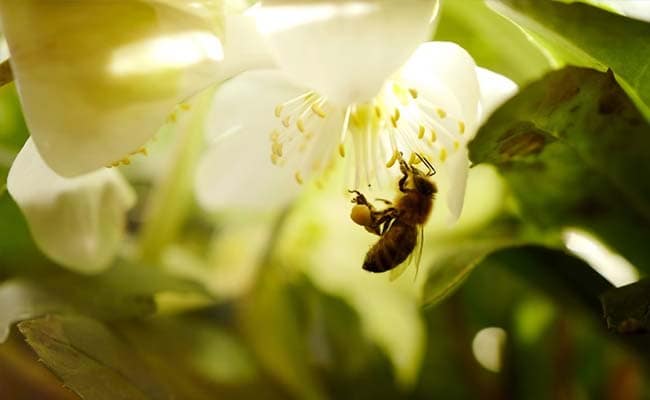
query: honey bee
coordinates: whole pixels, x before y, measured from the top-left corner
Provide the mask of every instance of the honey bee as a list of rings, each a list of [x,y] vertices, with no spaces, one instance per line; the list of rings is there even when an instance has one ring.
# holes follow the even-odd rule
[[[423,238],[423,226],[427,221],[432,210],[437,187],[430,177],[435,174],[435,170],[428,160],[416,153],[417,156],[427,169],[426,173],[400,158],[400,169],[403,175],[399,180],[398,185],[400,193],[394,203],[381,199],[376,200],[386,203],[386,207],[380,210],[367,201],[366,197],[358,191],[350,190],[357,196],[351,201],[356,204],[351,211],[351,219],[356,223],[362,226],[368,231],[379,236],[378,242],[373,245],[367,253],[363,265],[363,269],[375,273],[391,271],[391,280],[395,279],[402,274],[410,262],[406,263],[407,258],[413,254],[415,249],[419,247],[416,252],[416,268],[418,268],[421,255]]]

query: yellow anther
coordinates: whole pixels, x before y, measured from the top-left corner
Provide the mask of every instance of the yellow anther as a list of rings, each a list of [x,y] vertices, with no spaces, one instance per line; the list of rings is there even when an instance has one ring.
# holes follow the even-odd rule
[[[325,118],[326,114],[324,110],[317,104],[319,103],[315,103],[311,105],[311,110],[317,115],[322,118]]]
[[[443,147],[440,151],[439,157],[441,162],[445,162],[447,158],[447,150],[444,148]]]
[[[271,156],[271,160],[272,164],[277,165],[279,165],[281,158],[281,157],[274,153],[272,153]]]
[[[272,145],[272,153],[278,155],[276,156],[282,157],[283,155],[283,146],[281,143],[277,142],[273,142]]]
[[[394,114],[394,118],[396,122],[400,119],[400,110],[397,108],[395,108]]]
[[[440,108],[439,107],[436,111],[439,117],[442,119],[446,118],[447,114],[446,111]]]
[[[391,121],[391,123],[394,128],[397,128],[397,119],[396,121],[392,115],[390,119]]]
[[[382,116],[382,112],[380,107],[379,106],[375,106],[374,109],[375,113],[377,117],[377,118],[381,118]]]
[[[466,127],[464,122],[463,121],[459,121],[458,123],[458,127],[460,134],[464,134],[465,132]]]
[[[389,168],[390,168],[393,166],[400,156],[400,155],[399,151],[395,150],[392,156],[388,162],[386,163],[386,167]]]
[[[190,109],[191,108],[190,104],[186,103],[180,103],[180,109],[186,111]]]
[[[147,156],[148,154],[148,152],[146,148],[145,147],[141,147],[136,150],[128,154],[132,155],[143,154],[141,155]]]
[[[177,116],[175,112],[172,112],[167,118],[167,122],[170,123],[175,123],[177,120]]]
[[[418,134],[418,138],[421,139],[424,137],[426,130],[424,126],[422,125],[419,126]]]
[[[409,160],[409,164],[417,164],[421,161],[419,157],[415,154],[417,153],[411,153]]]
[[[286,116],[282,121],[283,126],[285,126],[287,128],[291,127],[290,126],[290,116]]]
[[[296,125],[298,129],[301,133],[305,133],[305,129],[304,122],[301,118],[299,118],[296,123]]]
[[[436,134],[435,130],[432,129],[431,132],[431,140],[432,142],[436,142],[437,138],[437,134]]]
[[[338,147],[339,154],[341,157],[345,157],[345,147],[343,143],[340,143]]]
[[[416,89],[414,88],[409,88],[408,90],[413,99],[417,99],[418,95],[418,93]]]
[[[301,173],[298,171],[296,171],[294,175],[294,177],[297,183],[301,185],[303,184],[303,179]]]
[[[283,110],[283,106],[284,105],[280,104],[276,106],[274,112],[276,117],[279,118],[280,118],[281,115]]]
[[[271,141],[277,141],[279,138],[280,134],[281,133],[276,130],[274,130],[270,133],[270,137]]]
[[[454,141],[453,145],[454,149],[454,150],[458,150],[460,146],[460,145],[459,141]]]

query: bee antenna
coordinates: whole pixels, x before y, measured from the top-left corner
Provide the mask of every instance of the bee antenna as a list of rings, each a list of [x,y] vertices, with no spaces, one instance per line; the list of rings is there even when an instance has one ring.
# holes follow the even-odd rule
[[[428,159],[427,159],[418,153],[415,153],[416,155],[423,163],[427,168],[428,172],[427,172],[426,176],[432,176],[436,174],[436,170],[435,169]]]

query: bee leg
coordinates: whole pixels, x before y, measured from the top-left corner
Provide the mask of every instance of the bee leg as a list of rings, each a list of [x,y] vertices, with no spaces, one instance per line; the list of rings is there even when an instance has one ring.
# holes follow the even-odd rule
[[[397,210],[392,207],[386,209],[376,213],[373,217],[374,221],[373,225],[378,235],[383,235],[388,229],[392,223],[397,217]]]
[[[390,201],[385,199],[377,198],[376,197],[375,201],[379,201],[384,203],[390,206],[392,206],[393,203]]]
[[[371,204],[367,201],[366,197],[360,192],[356,190],[348,190],[349,193],[353,193],[357,195],[356,196],[353,200],[352,198],[352,203],[355,203],[361,205],[366,205],[370,208],[372,209],[372,208]]]

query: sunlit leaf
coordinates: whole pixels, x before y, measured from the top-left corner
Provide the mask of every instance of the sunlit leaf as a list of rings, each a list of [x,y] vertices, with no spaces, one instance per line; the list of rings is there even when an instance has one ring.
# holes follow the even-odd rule
[[[650,24],[628,18],[585,4],[564,4],[558,1],[544,0],[487,0],[488,5],[498,12],[511,19],[540,41],[546,47],[561,61],[602,69],[610,68],[629,85],[631,92],[645,103],[645,111],[650,113],[650,48],[647,44],[650,36]]]
[[[647,240],[650,235],[650,181],[645,176],[650,169],[650,159],[646,156],[650,143],[650,127],[610,73],[602,73],[589,69],[569,67],[551,74],[525,88],[492,116],[479,132],[470,146],[470,157],[474,163],[490,163],[495,165],[507,180],[518,202],[523,219],[548,232],[557,233],[567,227],[577,227],[593,232],[639,268],[650,271],[650,254],[647,250]]]

